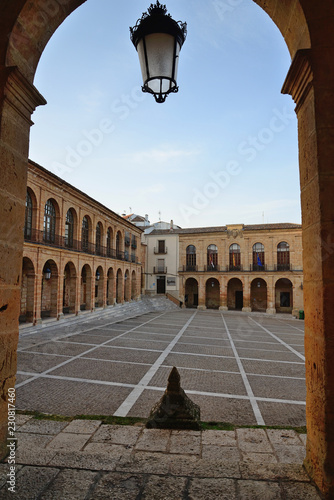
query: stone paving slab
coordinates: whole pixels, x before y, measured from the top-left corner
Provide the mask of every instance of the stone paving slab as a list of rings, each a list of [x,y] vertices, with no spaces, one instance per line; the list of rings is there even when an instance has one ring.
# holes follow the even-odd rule
[[[82,500],[111,499],[190,500],[256,500],[260,499],[297,500],[315,500],[321,498],[301,465],[305,450],[305,435],[301,435],[292,430],[256,428],[238,428],[234,431],[185,431],[146,429],[142,426],[126,427],[102,424],[100,420],[74,420],[70,422],[57,422],[46,420],[36,420],[29,416],[18,415],[21,432],[17,432],[18,446],[16,457],[16,495],[8,491],[7,476],[9,464],[0,463],[0,500],[18,499],[23,500]],[[30,436],[33,441],[23,440],[24,436]],[[237,450],[239,454],[231,455],[231,450]],[[246,462],[243,458],[244,453],[248,454]],[[45,442],[43,436],[52,441]],[[264,460],[257,460],[261,454]],[[271,463],[270,458],[277,461]]]

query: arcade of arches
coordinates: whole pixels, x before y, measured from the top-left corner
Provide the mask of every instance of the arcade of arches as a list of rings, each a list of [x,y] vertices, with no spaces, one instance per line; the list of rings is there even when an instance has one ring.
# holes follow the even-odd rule
[[[30,160],[28,167],[28,180],[26,200],[21,296],[20,321],[38,323],[44,318],[51,317],[59,318],[65,314],[78,314],[83,311],[139,299],[141,291],[141,263],[144,258],[142,253],[141,236],[142,231],[113,212]]]
[[[243,277],[241,278],[212,277],[200,276],[187,278],[184,285],[185,307],[190,308],[230,310],[268,312],[268,308],[269,296],[273,298],[275,312],[291,313],[294,307],[293,298],[293,292],[294,284],[287,278],[282,278],[275,280],[269,279],[271,289],[269,289],[267,280],[262,277],[251,279]],[[244,296],[248,297],[248,307],[244,307]]]
[[[299,158],[303,228],[303,259],[304,279],[306,370],[307,398],[306,413],[308,430],[306,468],[327,498],[334,497],[334,400],[332,396],[334,384],[334,327],[332,307],[334,296],[334,255],[333,248],[334,226],[333,210],[334,170],[334,151],[333,147],[334,123],[334,6],[333,0],[292,0],[288,2],[279,0],[256,0],[257,4],[265,10],[282,33],[291,55],[292,64],[283,87],[283,93],[290,94],[296,103],[299,138]],[[18,321],[20,310],[20,290],[23,250],[23,231],[27,185],[27,165],[31,116],[36,107],[46,102],[33,85],[35,71],[42,52],[50,37],[67,16],[82,4],[84,0],[10,0],[0,0],[0,157],[2,173],[0,195],[1,219],[0,244],[0,345],[1,386],[0,403],[0,432],[1,454],[6,452],[6,401],[8,388],[14,386],[16,369],[16,352],[18,337]],[[27,290],[32,284],[32,266],[27,262]],[[63,273],[69,260],[56,267],[59,273]],[[74,270],[69,263],[69,274],[73,276]],[[83,268],[77,267],[75,273],[81,272]],[[55,290],[50,290],[51,301]],[[97,266],[90,266],[93,273]],[[104,276],[110,271],[106,267]]]

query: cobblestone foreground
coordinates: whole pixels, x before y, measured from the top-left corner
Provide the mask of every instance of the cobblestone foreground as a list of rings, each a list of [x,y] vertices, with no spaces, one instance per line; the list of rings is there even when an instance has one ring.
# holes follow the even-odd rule
[[[5,463],[0,464],[0,499],[31,500],[99,500],[103,499],[120,500],[271,500],[279,499],[292,500],[311,500],[321,498],[307,476],[302,466],[305,450],[306,435],[287,430],[240,428],[233,431],[177,431],[146,429],[142,426],[119,426],[105,425],[97,420],[74,420],[68,422],[37,420],[27,415],[17,415],[17,427],[18,447],[16,451],[16,494],[9,492],[7,483],[9,464]]]

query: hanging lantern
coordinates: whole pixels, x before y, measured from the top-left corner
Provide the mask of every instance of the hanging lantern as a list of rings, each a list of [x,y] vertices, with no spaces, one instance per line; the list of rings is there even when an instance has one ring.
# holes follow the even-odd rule
[[[98,270],[96,272],[96,281],[99,281],[100,279],[100,274]]]
[[[51,276],[51,270],[48,268],[46,268],[44,272],[44,276],[45,280],[50,280]]]
[[[179,53],[186,37],[187,31],[187,23],[175,22],[167,11],[166,5],[161,5],[158,0],[154,6],[152,3],[148,9],[148,13],[144,13],[133,28],[130,28],[131,35],[131,39],[138,53],[143,79],[143,83],[142,90],[154,95],[156,102],[163,103],[169,93],[178,93],[177,76]]]

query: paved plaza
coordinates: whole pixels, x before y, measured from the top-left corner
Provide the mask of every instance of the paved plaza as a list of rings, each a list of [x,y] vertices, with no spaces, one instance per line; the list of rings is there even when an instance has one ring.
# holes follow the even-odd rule
[[[201,421],[230,422],[239,425],[271,425],[294,426],[305,425],[305,383],[303,321],[280,315],[273,317],[267,315],[230,312],[186,310],[176,308],[168,311],[156,311],[124,320],[104,314],[95,314],[76,321],[51,323],[43,328],[30,327],[21,330],[18,354],[17,409],[72,416],[83,414],[148,417],[151,408],[160,398],[166,388],[168,375],[173,366],[178,367],[181,377],[181,385],[191,399],[201,407]]]

